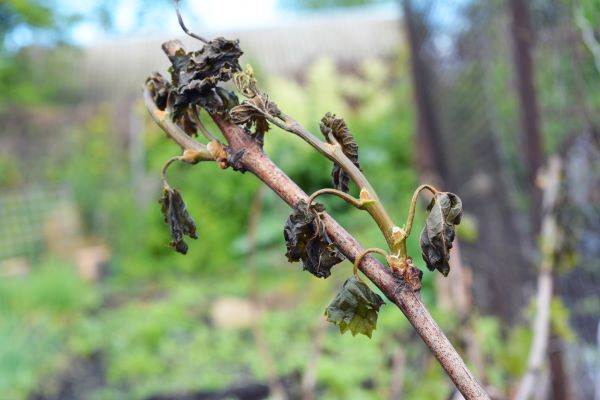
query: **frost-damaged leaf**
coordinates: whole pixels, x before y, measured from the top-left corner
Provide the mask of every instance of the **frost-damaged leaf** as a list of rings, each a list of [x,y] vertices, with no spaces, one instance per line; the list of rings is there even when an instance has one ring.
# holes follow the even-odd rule
[[[263,134],[270,128],[264,115],[265,113],[275,117],[279,116],[281,113],[276,104],[268,100],[267,96],[263,94],[259,94],[243,102],[242,104],[232,108],[229,113],[230,121],[236,124],[245,125],[249,130],[254,124],[255,128],[254,134]]]
[[[352,276],[344,283],[342,288],[330,304],[325,310],[325,314],[327,321],[338,325],[342,334],[349,330],[355,335],[361,333],[371,338],[372,332],[376,327],[379,309],[384,302],[380,296],[372,291],[367,285],[356,277]]]
[[[190,136],[197,136],[197,133],[199,125],[198,121],[199,121],[198,111],[197,111],[195,106],[192,105],[184,110],[181,114],[175,121],[184,131],[184,132]]]
[[[244,125],[248,130],[254,125],[254,134],[261,136],[269,130],[269,125],[265,115],[266,113],[272,117],[279,117],[281,113],[276,104],[268,99],[267,95],[259,91],[256,80],[251,66],[247,65],[243,71],[239,71],[234,74],[232,79],[237,88],[243,96],[247,98],[242,104],[231,109],[229,113],[230,120],[235,124]]]
[[[227,110],[226,99],[219,93],[215,89],[218,83],[230,80],[233,74],[241,69],[238,60],[243,53],[240,48],[238,40],[229,40],[219,37],[207,43],[201,50],[187,53],[180,49],[170,58],[172,65],[170,69],[173,87],[175,88],[174,95],[174,119],[179,117],[190,104],[197,104],[211,112],[222,112]]]
[[[146,85],[152,90],[153,94],[153,99],[158,108],[162,111],[164,111],[167,105],[168,96],[172,89],[171,85],[161,74],[157,72],[153,72],[146,80]]]
[[[358,154],[358,146],[353,137],[344,120],[335,116],[328,112],[321,120],[320,129],[322,133],[330,144],[331,143],[330,136],[331,134],[340,145],[344,154],[349,158],[356,167],[360,169]],[[349,189],[348,185],[349,181],[349,177],[338,164],[334,164],[332,172],[333,185],[336,189],[347,193]]]
[[[432,271],[436,269],[446,277],[450,271],[449,260],[449,255],[455,235],[455,225],[459,225],[462,214],[462,203],[460,198],[455,194],[448,192],[439,192],[432,200],[428,208],[429,214],[425,225],[420,237],[420,243],[423,257],[429,270]]]
[[[257,82],[254,76],[253,68],[248,63],[242,71],[237,72],[233,75],[232,79],[235,85],[242,95],[248,98],[252,98],[260,93],[257,86]]]
[[[331,275],[330,268],[344,260],[343,255],[329,237],[326,232],[325,227],[320,218],[319,213],[324,211],[324,207],[320,204],[316,204],[309,210],[305,202],[300,202],[293,208],[284,228],[284,236],[286,243],[287,250],[286,255],[290,262],[303,261],[304,269],[318,277],[326,278]]]
[[[163,189],[163,196],[160,200],[161,210],[164,216],[164,221],[169,225],[171,233],[172,239],[170,246],[174,248],[178,253],[186,254],[188,249],[187,243],[183,240],[183,236],[186,235],[193,239],[197,239],[196,231],[196,227],[194,222],[186,210],[186,205],[182,198],[181,194],[177,190],[170,188]]]

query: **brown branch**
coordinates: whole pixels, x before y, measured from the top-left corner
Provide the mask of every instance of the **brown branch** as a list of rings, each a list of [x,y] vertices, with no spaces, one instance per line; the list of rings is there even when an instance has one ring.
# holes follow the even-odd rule
[[[399,307],[466,400],[490,399],[487,394],[471,373],[460,356],[434,320],[421,300],[419,294],[408,288],[402,280],[393,275],[392,271],[371,256],[366,256],[360,266],[361,271],[383,292],[388,299]],[[213,120],[221,131],[229,146],[227,150],[231,155],[240,154],[239,165],[256,176],[290,206],[295,206],[299,201],[308,202],[309,196],[281,170],[277,167],[263,151],[259,143],[240,127],[217,115],[212,115]],[[328,234],[345,256],[352,262],[364,251],[364,247],[331,217],[327,213],[323,213],[322,221],[325,225]],[[175,46],[162,46],[169,56],[168,48],[174,49]],[[173,132],[166,132],[171,136]]]

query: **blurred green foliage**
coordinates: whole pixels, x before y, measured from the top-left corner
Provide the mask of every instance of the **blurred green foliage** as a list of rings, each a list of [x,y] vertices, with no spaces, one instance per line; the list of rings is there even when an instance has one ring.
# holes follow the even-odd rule
[[[63,15],[55,1],[23,0],[5,0],[0,5],[0,94],[0,109],[9,104],[39,104],[53,102],[63,104],[76,102],[79,85],[74,75],[64,74],[77,59],[80,51],[62,43],[64,31],[77,18],[71,15]],[[35,34],[44,38],[40,43],[29,47],[21,47],[20,37],[29,37]]]
[[[45,28],[51,29],[55,28],[57,23],[52,6],[41,1],[37,0],[4,0],[0,6],[0,41],[4,42],[7,36],[20,26],[24,25],[34,29]]]
[[[76,275],[73,267],[57,261],[48,261],[38,265],[30,275],[0,280],[0,308],[2,312],[0,327],[0,391],[5,398],[22,399],[38,387],[45,377],[50,376],[64,363],[67,356],[64,352],[64,339],[71,326],[84,317],[87,312],[98,307],[100,298],[99,294],[95,288],[82,282]]]

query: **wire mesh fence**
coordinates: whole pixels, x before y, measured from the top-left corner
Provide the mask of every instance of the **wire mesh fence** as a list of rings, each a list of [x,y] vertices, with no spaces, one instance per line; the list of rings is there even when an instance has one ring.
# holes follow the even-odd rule
[[[0,194],[0,261],[19,257],[34,258],[49,250],[60,251],[63,246],[78,235],[78,221],[70,191],[65,186],[30,186],[25,188]]]

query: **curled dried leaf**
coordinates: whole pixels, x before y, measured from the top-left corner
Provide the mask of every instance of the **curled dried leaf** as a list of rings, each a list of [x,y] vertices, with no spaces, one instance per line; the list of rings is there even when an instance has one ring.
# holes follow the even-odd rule
[[[447,277],[450,270],[449,259],[453,241],[455,237],[455,225],[459,225],[462,214],[462,200],[456,195],[449,192],[438,192],[432,200],[428,208],[429,214],[420,237],[420,243],[422,251],[422,255],[430,271],[437,270]]]
[[[303,262],[304,269],[316,276],[326,278],[331,274],[331,268],[345,259],[343,255],[329,237],[318,213],[325,211],[321,204],[316,204],[309,209],[305,202],[300,202],[293,208],[284,228],[284,236],[286,243],[287,250],[286,255],[290,262],[301,261]]]
[[[260,93],[257,87],[257,82],[254,76],[253,68],[249,65],[246,65],[243,71],[236,72],[233,76],[232,80],[237,88],[242,94],[244,97],[251,98],[260,94]]]
[[[366,284],[353,275],[353,276],[347,279],[340,291],[326,309],[325,314],[327,321],[338,325],[342,334],[349,330],[352,332],[353,336],[360,333],[365,335],[371,338],[372,332],[376,327],[379,309],[384,302],[380,296],[372,291]]]
[[[186,235],[193,239],[197,239],[196,230],[196,226],[193,220],[187,212],[186,205],[181,195],[177,190],[168,187],[163,189],[163,196],[160,200],[161,208],[164,217],[164,221],[169,225],[172,238],[170,245],[178,252],[182,254],[186,254],[188,249],[187,243],[182,239]]]
[[[322,119],[320,125],[320,130],[330,144],[332,141],[331,136],[340,144],[342,151],[356,167],[360,169],[358,154],[358,146],[344,120],[328,112]],[[332,172],[333,185],[337,189],[347,193],[349,189],[348,185],[349,181],[349,177],[343,169],[338,164],[334,164]]]
[[[247,130],[253,126],[255,127],[254,134],[263,134],[269,129],[269,125],[265,116],[265,113],[273,117],[277,117],[281,115],[281,112],[275,103],[270,101],[266,95],[262,94],[258,94],[253,97],[245,101],[241,104],[231,109],[229,115],[231,122],[241,125],[246,125]]]
[[[153,94],[153,99],[158,108],[162,111],[166,109],[168,97],[172,89],[171,85],[167,80],[167,79],[157,72],[153,72],[146,80],[146,84],[151,90]]]
[[[218,83],[229,81],[235,72],[241,70],[238,59],[242,54],[238,40],[228,40],[221,37],[210,41],[199,51],[186,53],[180,49],[170,58],[172,65],[170,69],[174,94],[174,118],[178,118],[189,105],[197,104],[211,112],[222,112],[227,109],[222,96],[215,89]]]
[[[175,121],[182,129],[184,132],[190,136],[197,136],[197,132],[199,127],[199,117],[195,106],[190,106],[184,110],[181,114]]]

